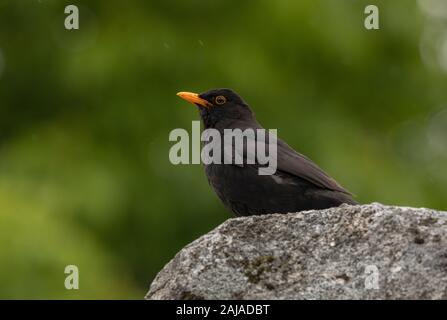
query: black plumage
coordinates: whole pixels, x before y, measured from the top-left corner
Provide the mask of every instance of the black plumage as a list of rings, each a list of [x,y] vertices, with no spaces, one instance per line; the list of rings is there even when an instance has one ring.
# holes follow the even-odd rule
[[[205,165],[205,171],[210,184],[225,206],[239,216],[274,213],[284,213],[315,209],[321,209],[338,206],[344,203],[351,204],[356,204],[351,194],[309,159],[294,150],[283,141],[277,138],[277,169],[274,175],[258,175],[259,163],[247,164],[244,160],[244,165],[228,164],[211,164]],[[262,129],[261,125],[257,121],[253,112],[240,96],[230,89],[214,89],[201,94],[182,92],[177,95],[197,105],[205,129],[212,128],[217,129],[222,135],[224,129]]]

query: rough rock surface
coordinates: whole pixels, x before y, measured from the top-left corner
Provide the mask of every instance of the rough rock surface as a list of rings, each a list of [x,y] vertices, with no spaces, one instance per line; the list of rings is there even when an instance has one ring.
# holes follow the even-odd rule
[[[179,252],[156,277],[145,299],[447,299],[447,213],[433,210],[372,204],[360,206],[345,206],[318,211],[310,211],[283,215],[277,214],[229,219],[214,230],[194,241]]]

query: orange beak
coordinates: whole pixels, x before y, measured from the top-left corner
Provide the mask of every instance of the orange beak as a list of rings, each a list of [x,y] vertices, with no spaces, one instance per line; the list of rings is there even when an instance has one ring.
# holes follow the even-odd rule
[[[180,92],[176,95],[187,101],[193,104],[200,105],[204,107],[209,107],[210,105],[210,103],[204,99],[200,98],[198,94],[189,92]]]

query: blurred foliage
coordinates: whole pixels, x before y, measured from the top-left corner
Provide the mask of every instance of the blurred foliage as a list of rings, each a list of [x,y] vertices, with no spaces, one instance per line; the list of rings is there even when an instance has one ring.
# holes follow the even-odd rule
[[[268,128],[277,128],[280,137],[315,161],[355,194],[360,202],[373,202],[447,209],[447,167],[447,54],[446,3],[434,0],[365,1],[361,0],[253,1],[112,1],[0,0],[0,298],[142,298],[154,276],[180,248],[230,217],[210,188],[200,165],[174,166],[168,161],[168,133],[175,128],[191,128],[191,120],[198,120],[197,112],[174,95],[181,90],[201,92],[216,87],[230,87],[240,93],[254,108],[261,123]],[[380,7],[380,31],[367,31],[363,26],[365,5],[372,3]],[[64,6],[75,3],[80,9],[80,31],[64,30]],[[69,291],[64,288],[64,267],[71,263],[80,268],[80,291]]]

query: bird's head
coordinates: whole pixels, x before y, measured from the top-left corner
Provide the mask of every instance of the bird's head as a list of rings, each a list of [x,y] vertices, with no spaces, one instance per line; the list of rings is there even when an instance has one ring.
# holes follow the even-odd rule
[[[229,89],[221,88],[223,89],[213,89],[203,93],[199,94],[188,92],[180,92],[176,94],[183,99],[195,105],[199,108],[200,115],[204,123],[205,127],[214,127],[219,123],[235,120],[246,120],[248,121],[254,118],[254,115],[250,108],[237,93]]]

